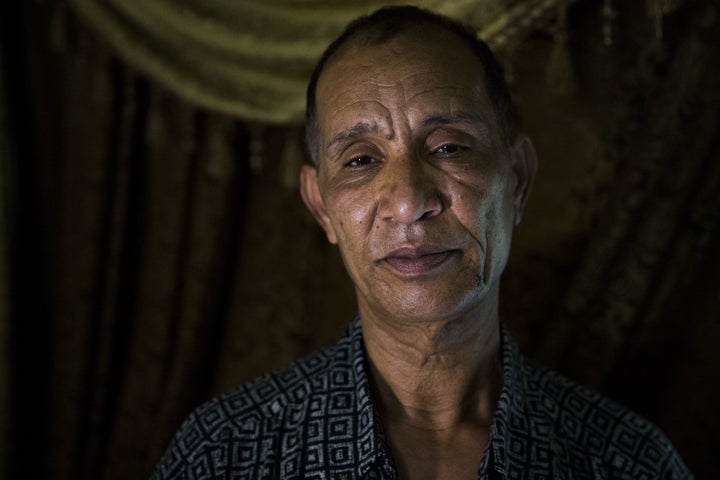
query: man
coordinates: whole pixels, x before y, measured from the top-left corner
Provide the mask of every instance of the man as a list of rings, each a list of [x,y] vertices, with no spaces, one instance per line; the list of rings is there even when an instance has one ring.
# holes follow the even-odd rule
[[[583,479],[692,478],[666,438],[656,427],[624,408],[552,372],[528,363],[498,318],[500,278],[508,257],[513,227],[519,223],[536,170],[536,157],[529,138],[514,134],[509,96],[496,60],[474,35],[451,21],[411,7],[385,8],[352,24],[325,52],[308,87],[307,122],[308,144],[314,165],[302,168],[300,193],[332,244],[337,244],[356,289],[359,315],[339,344],[204,404],[187,419],[152,478],[336,478],[419,479],[570,478]]]

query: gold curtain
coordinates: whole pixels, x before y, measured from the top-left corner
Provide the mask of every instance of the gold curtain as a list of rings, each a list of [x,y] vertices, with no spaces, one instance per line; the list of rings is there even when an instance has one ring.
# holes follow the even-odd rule
[[[71,0],[71,4],[79,15],[100,34],[123,59],[190,101],[200,106],[256,122],[280,124],[300,124],[303,119],[306,84],[313,66],[324,49],[349,20],[392,2],[385,0],[277,0],[268,2],[253,0],[185,0],[181,2],[164,0]],[[542,10],[555,1],[483,0],[419,0],[414,3],[462,20],[478,28],[501,23],[513,5],[520,4]]]

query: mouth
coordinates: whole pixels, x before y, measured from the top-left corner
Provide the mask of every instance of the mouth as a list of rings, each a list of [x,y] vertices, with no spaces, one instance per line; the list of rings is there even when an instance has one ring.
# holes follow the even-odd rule
[[[429,274],[443,266],[447,262],[451,260],[459,251],[454,249],[450,249],[438,247],[408,247],[395,250],[391,252],[380,261],[386,264],[398,273],[407,276],[417,276]]]

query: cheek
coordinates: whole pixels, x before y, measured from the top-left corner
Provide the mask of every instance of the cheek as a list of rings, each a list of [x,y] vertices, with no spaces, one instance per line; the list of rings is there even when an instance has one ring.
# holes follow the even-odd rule
[[[373,211],[372,196],[348,189],[333,191],[328,197],[328,205],[333,205],[333,209],[329,213],[330,219],[337,233],[340,248],[344,249],[351,246],[356,249],[363,241],[372,227],[372,213]]]
[[[462,189],[457,189],[453,199],[455,214],[458,219],[481,246],[485,250],[495,248],[505,243],[505,237],[509,237],[508,228],[513,222],[513,198],[506,185],[502,182],[495,182],[488,186],[471,185],[465,184]]]

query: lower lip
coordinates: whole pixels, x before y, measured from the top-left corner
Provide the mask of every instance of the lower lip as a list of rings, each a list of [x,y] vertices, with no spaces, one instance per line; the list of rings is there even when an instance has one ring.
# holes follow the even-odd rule
[[[425,255],[418,257],[389,257],[384,260],[390,267],[399,273],[406,275],[416,276],[430,273],[445,263],[453,255],[454,251],[447,251],[438,253]]]

